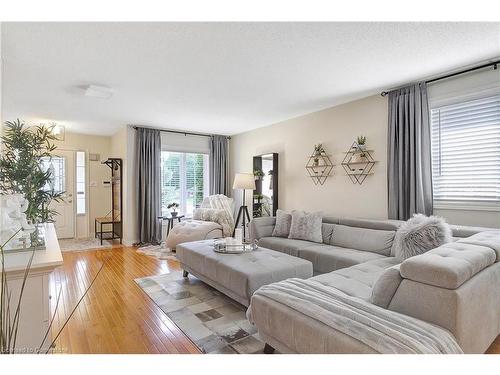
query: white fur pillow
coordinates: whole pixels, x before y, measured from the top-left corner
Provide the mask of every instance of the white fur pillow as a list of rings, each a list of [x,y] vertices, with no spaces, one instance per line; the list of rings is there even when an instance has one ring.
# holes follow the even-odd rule
[[[452,241],[452,231],[450,227],[443,218],[435,216],[428,217],[421,214],[417,214],[401,225],[397,231],[395,237],[395,255],[399,260],[404,260],[413,256],[422,254],[432,249]]]
[[[322,213],[320,212],[307,213],[303,211],[298,211],[294,210],[292,213],[292,217],[290,231],[288,238],[293,239],[297,239],[309,241],[314,242],[322,243],[323,240],[322,235]]]
[[[275,226],[273,230],[272,236],[275,237],[283,237],[287,238],[289,236],[291,224],[292,216],[291,214],[283,210],[277,209],[276,216],[276,221]]]

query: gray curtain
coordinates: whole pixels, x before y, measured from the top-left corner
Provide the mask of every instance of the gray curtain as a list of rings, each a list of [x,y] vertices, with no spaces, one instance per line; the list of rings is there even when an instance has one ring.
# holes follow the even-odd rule
[[[395,90],[389,93],[388,166],[388,211],[390,219],[408,220],[415,213],[431,215],[433,211],[431,156],[431,146],[430,125],[427,92],[427,87],[425,82]]]
[[[161,214],[160,176],[161,139],[159,130],[141,128],[137,128],[136,141],[137,202],[138,222],[138,233],[140,242],[146,244],[146,243],[157,244],[161,242],[161,225],[158,218]]]
[[[223,194],[227,196],[229,191],[228,180],[229,157],[228,140],[226,136],[216,135],[211,136],[210,144],[209,165],[210,195],[219,194]]]

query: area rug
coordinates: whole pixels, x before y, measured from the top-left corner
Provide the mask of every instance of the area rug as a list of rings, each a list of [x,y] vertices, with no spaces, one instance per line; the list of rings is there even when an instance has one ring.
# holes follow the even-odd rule
[[[167,259],[175,260],[177,259],[174,252],[170,251],[170,249],[166,248],[164,244],[160,244],[162,245],[148,245],[137,248],[137,252],[146,255],[155,257],[159,259],[164,259],[169,260]]]
[[[256,329],[246,318],[246,308],[191,275],[187,279],[183,278],[181,271],[174,271],[163,275],[134,279],[137,284],[186,335],[203,353],[218,354],[246,354],[263,353],[264,343],[260,340]]]
[[[92,238],[94,239],[63,239],[59,240],[59,243],[61,251],[80,251],[105,248],[109,248],[113,245],[110,241],[104,240],[102,246],[99,239]]]

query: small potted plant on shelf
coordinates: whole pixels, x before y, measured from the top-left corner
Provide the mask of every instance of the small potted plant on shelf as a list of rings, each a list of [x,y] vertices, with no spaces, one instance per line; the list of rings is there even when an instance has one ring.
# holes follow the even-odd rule
[[[167,205],[167,209],[171,209],[171,211],[170,213],[172,217],[176,217],[178,214],[177,209],[178,209],[180,205],[178,203],[174,202],[171,203]]]
[[[258,169],[257,169],[253,172],[255,180],[261,180],[264,176],[265,175],[263,171]]]
[[[366,149],[366,136],[359,135],[356,140],[356,144],[353,148],[354,151],[359,151],[359,154],[355,152],[354,156],[352,161],[357,162],[364,162],[366,157],[365,153]]]
[[[363,136],[361,135],[357,137],[357,148],[361,151],[365,151],[366,149],[366,136]]]
[[[322,144],[321,143],[314,146],[314,150],[313,157],[314,155],[313,162],[315,163],[312,165],[316,167],[319,166],[319,160],[321,155],[326,153],[324,148]]]

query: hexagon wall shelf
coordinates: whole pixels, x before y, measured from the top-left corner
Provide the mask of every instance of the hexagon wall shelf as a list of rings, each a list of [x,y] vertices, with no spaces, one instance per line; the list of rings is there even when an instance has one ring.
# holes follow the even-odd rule
[[[367,176],[374,174],[372,170],[376,162],[371,155],[374,151],[372,150],[361,150],[358,146],[356,142],[353,142],[349,151],[345,152],[345,156],[341,164],[344,169],[351,180],[355,184],[362,184],[365,180]]]
[[[324,152],[320,154],[313,154],[310,156],[306,165],[306,169],[315,185],[323,185],[328,177],[330,176],[334,165],[331,160],[329,156]]]

